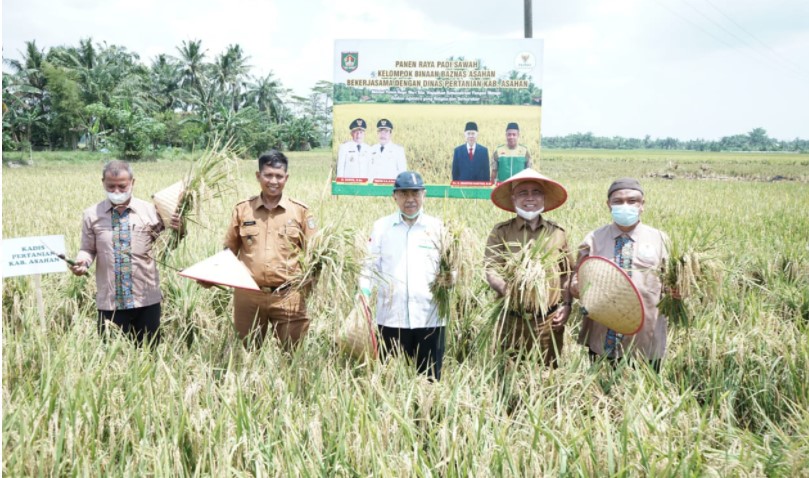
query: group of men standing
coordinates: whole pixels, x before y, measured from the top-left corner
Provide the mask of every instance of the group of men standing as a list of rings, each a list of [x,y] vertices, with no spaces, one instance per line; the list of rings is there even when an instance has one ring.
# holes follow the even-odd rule
[[[366,126],[366,121],[359,117],[349,124],[351,139],[340,145],[338,152],[337,172],[336,176],[340,178],[364,178],[371,182],[377,179],[395,179],[399,173],[407,170],[407,164],[404,147],[392,142],[393,124],[387,119],[380,119],[377,123],[377,135],[378,143],[370,146],[364,142]]]
[[[529,247],[541,240],[542,247],[559,258],[549,266],[550,290],[547,306],[541,310],[519,307],[505,314],[498,328],[500,341],[505,352],[526,351],[539,346],[545,365],[556,368],[573,299],[581,294],[574,265],[590,255],[607,257],[627,272],[642,298],[647,314],[642,327],[634,335],[621,335],[585,316],[578,341],[587,347],[593,361],[601,357],[613,363],[631,355],[649,361],[657,371],[665,351],[666,319],[656,311],[662,292],[660,272],[666,261],[666,236],[660,231],[640,222],[645,202],[644,192],[637,180],[622,177],[608,187],[606,204],[613,221],[589,233],[579,246],[577,260],[572,259],[566,230],[544,215],[562,206],[569,197],[563,185],[529,168],[521,171],[495,186],[490,197],[494,205],[516,215],[494,226],[487,240],[484,265],[489,286],[500,296],[505,295],[509,278],[498,275],[497,264],[504,260],[504,252]],[[429,287],[438,273],[440,239],[444,226],[441,220],[425,213],[425,185],[420,173],[405,170],[396,176],[393,189],[394,212],[379,219],[373,224],[368,249],[368,260],[359,285],[362,294],[368,296],[377,288],[376,321],[379,333],[384,340],[383,359],[391,352],[402,352],[414,360],[419,371],[438,381],[441,376],[446,336],[446,317],[441,317]],[[290,173],[286,155],[274,150],[259,156],[256,174],[261,193],[236,204],[223,242],[248,269],[261,291],[235,290],[233,324],[244,344],[258,346],[270,333],[288,349],[295,348],[310,328],[304,294],[287,285],[300,266],[298,260],[317,226],[309,207],[283,193]],[[115,160],[104,167],[101,180],[108,197],[84,212],[80,252],[71,270],[79,276],[86,273],[94,259],[98,262],[96,274],[99,330],[113,322],[141,342],[158,340],[161,298],[156,264],[151,255],[152,245],[165,226],[152,204],[132,197],[134,175],[129,164]],[[183,225],[176,214],[169,224],[181,233]]]

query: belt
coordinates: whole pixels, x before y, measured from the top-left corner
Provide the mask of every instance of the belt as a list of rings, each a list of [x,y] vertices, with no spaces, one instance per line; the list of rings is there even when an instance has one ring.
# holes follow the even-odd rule
[[[288,282],[279,286],[263,286],[259,287],[262,292],[270,293],[274,293],[282,291],[287,289],[291,286]]]

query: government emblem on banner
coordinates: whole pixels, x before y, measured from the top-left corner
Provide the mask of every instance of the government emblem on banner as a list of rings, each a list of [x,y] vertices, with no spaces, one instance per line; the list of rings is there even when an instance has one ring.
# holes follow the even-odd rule
[[[358,52],[341,52],[341,66],[344,71],[350,73],[357,69],[358,65]]]

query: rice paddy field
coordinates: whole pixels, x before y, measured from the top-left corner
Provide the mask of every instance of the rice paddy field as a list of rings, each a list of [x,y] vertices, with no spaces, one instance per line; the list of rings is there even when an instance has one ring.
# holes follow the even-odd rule
[[[566,229],[574,248],[588,231],[609,222],[605,191],[613,178],[638,176],[647,191],[643,221],[668,232],[672,238],[715,237],[725,277],[718,291],[689,298],[690,326],[670,326],[668,352],[659,375],[645,368],[590,366],[585,349],[574,343],[579,321],[576,310],[569,323],[559,369],[545,370],[536,354],[506,365],[488,333],[493,297],[482,276],[483,247],[491,227],[509,216],[484,200],[426,199],[426,212],[468,227],[468,252],[473,271],[456,286],[459,300],[451,316],[442,381],[431,384],[400,358],[383,364],[350,360],[333,343],[339,325],[353,306],[336,285],[319,283],[309,301],[312,325],[305,343],[291,355],[269,341],[259,350],[244,350],[231,325],[231,293],[225,290],[203,289],[175,272],[217,252],[234,202],[258,192],[254,160],[240,162],[229,192],[217,200],[202,201],[185,241],[160,267],[164,295],[163,342],[154,350],[136,348],[124,337],[102,342],[95,331],[94,280],[60,273],[42,276],[46,320],[39,319],[32,282],[26,278],[4,279],[2,309],[2,473],[9,476],[809,476],[809,213],[809,155],[599,151],[542,151],[541,171],[568,186],[569,202],[546,216]],[[69,257],[75,254],[79,242],[81,210],[102,199],[101,157],[77,158],[59,152],[34,156],[34,165],[2,169],[2,237],[65,234]],[[392,198],[330,197],[331,150],[292,154],[287,194],[309,204],[321,226],[368,235],[373,220],[395,210]],[[182,178],[192,156],[135,164],[135,195],[144,198]]]

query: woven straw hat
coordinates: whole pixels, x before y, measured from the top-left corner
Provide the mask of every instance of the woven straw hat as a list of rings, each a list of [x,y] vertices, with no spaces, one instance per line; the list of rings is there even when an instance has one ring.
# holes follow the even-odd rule
[[[183,181],[179,181],[154,194],[152,197],[156,207],[166,227],[170,227],[171,222],[171,218],[177,211],[178,206],[185,189]]]
[[[644,322],[644,309],[640,294],[628,275],[618,265],[606,258],[598,256],[588,256],[579,265],[577,271],[580,294],[580,303],[586,310],[589,318],[622,334],[630,335],[639,331]]]
[[[187,268],[179,272],[179,275],[190,279],[237,288],[259,291],[260,289],[250,274],[246,266],[232,253],[230,249],[225,249],[217,254]]]
[[[524,181],[533,181],[540,184],[545,196],[544,200],[545,204],[543,213],[558,208],[567,201],[567,191],[561,184],[543,175],[532,169],[528,168],[515,174],[497,186],[491,193],[491,199],[494,204],[500,208],[511,212],[515,212],[515,207],[512,200],[512,188],[514,184]]]
[[[370,314],[370,310],[364,297],[360,297],[360,300],[340,325],[337,332],[336,340],[341,349],[346,353],[356,359],[362,359],[368,357],[375,358],[378,352],[375,328],[372,322]]]

